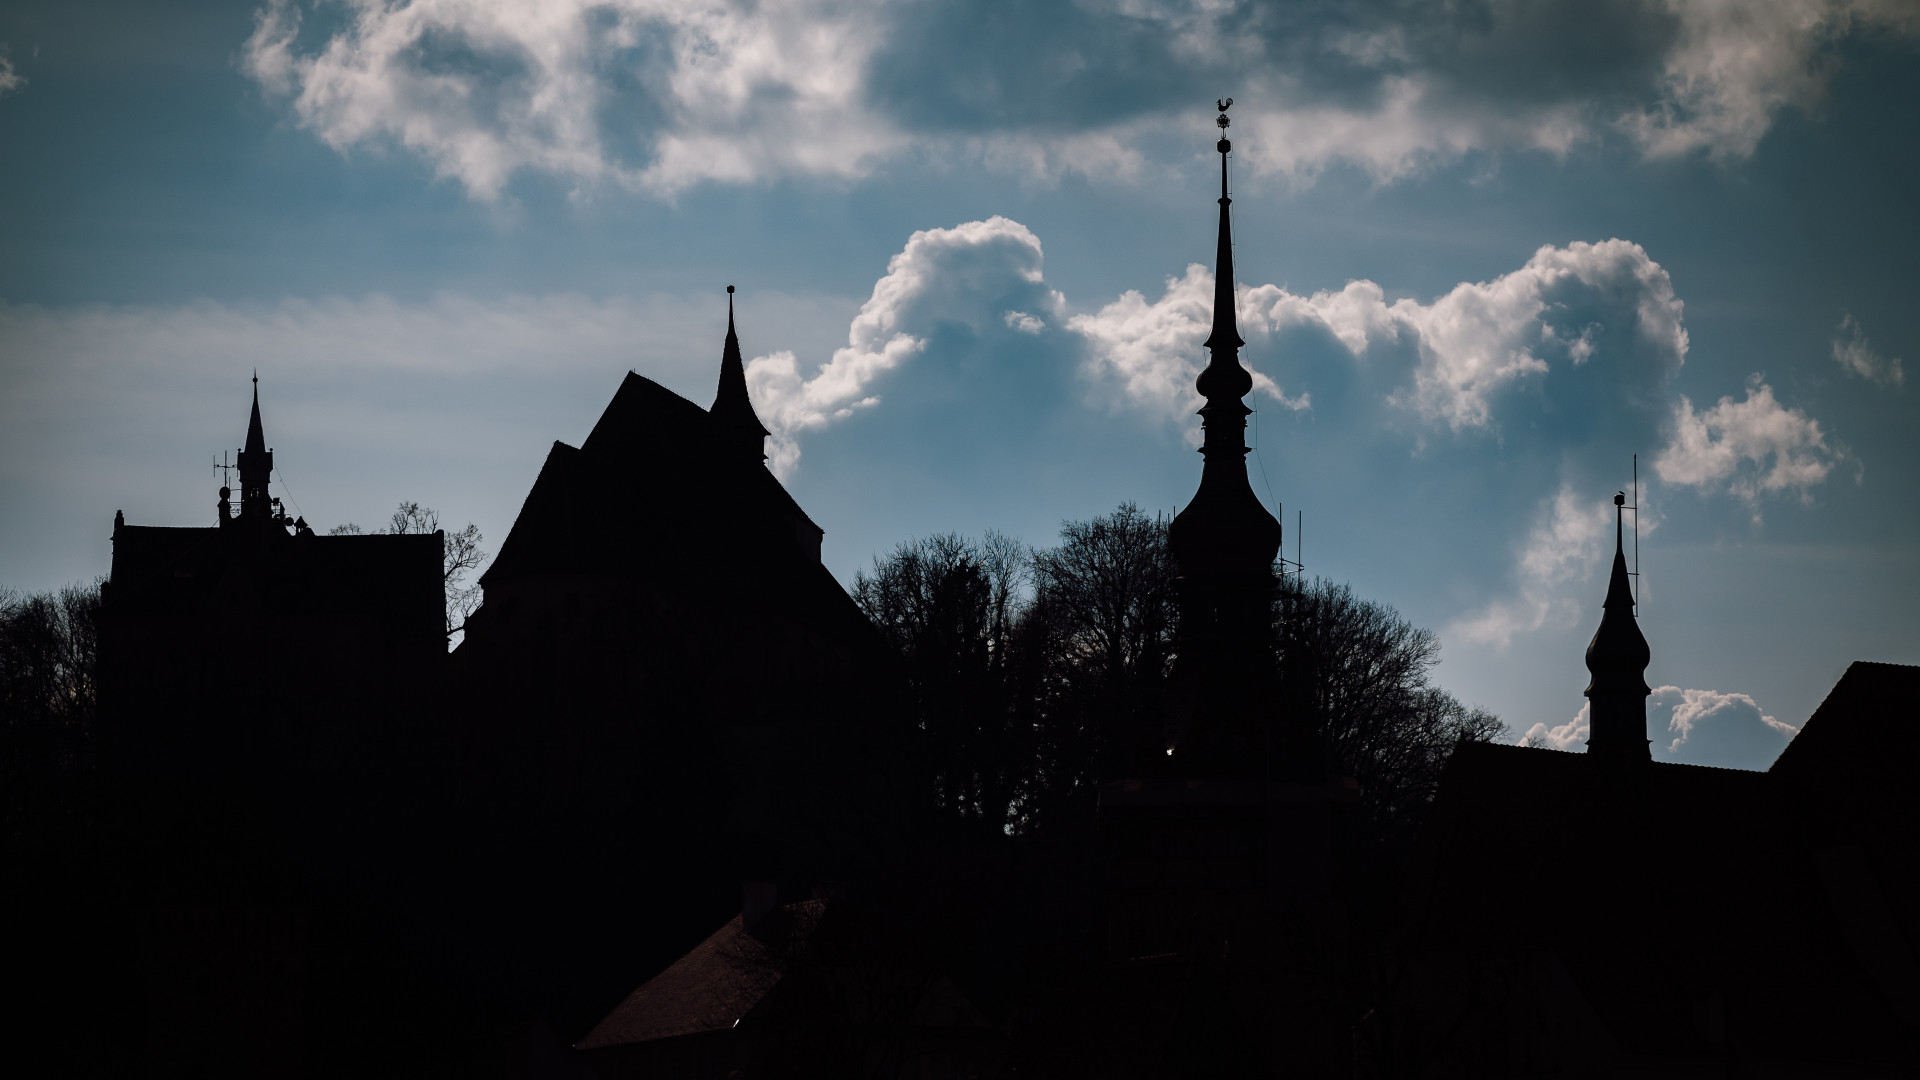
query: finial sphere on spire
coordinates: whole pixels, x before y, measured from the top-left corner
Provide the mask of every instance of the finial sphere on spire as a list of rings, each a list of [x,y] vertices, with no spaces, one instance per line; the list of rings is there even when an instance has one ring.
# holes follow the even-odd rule
[[[733,294],[735,291],[735,286],[730,284],[726,288],[727,294]]]

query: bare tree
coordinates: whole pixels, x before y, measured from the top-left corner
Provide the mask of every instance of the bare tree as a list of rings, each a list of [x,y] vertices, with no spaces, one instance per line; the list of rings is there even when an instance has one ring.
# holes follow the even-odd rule
[[[957,814],[993,821],[1017,833],[1036,828],[1049,813],[1102,782],[1132,774],[1163,721],[1162,692],[1176,646],[1177,614],[1166,520],[1125,503],[1107,516],[1063,524],[1060,545],[1031,553],[996,533],[979,542],[950,534],[907,542],[855,578],[853,597],[901,652],[914,688],[938,804]],[[1340,768],[1360,781],[1369,830],[1380,843],[1397,844],[1411,837],[1456,743],[1498,738],[1506,729],[1492,713],[1463,705],[1430,681],[1440,650],[1432,632],[1412,626],[1391,607],[1357,597],[1347,585],[1285,577],[1276,591],[1271,637],[1280,673],[1280,707],[1309,717]]]
[[[1319,579],[1307,583],[1296,577],[1284,579],[1276,595],[1274,629],[1285,707],[1307,710],[1338,763],[1361,783],[1363,806],[1379,840],[1395,843],[1410,839],[1454,747],[1461,741],[1489,741],[1505,733],[1505,726],[1489,711],[1465,706],[1429,681],[1439,657],[1439,642],[1430,631],[1412,626],[1390,606],[1358,598],[1349,586]]]
[[[445,530],[443,557],[443,586],[446,598],[446,633],[450,638],[463,632],[466,621],[481,603],[481,587],[477,582],[467,585],[468,576],[485,562],[487,554],[480,546],[484,536],[470,521],[464,528]],[[402,502],[379,533],[395,535],[428,534],[443,530],[438,512],[417,502]],[[329,529],[329,535],[362,535],[366,531],[356,523],[348,522]]]
[[[93,727],[97,704],[98,616],[101,599],[99,579],[88,585],[69,585],[56,592],[25,595],[0,587],[0,765],[4,770],[4,797],[7,844],[53,842],[80,823],[83,778],[91,768]]]
[[[1012,680],[1018,614],[1025,603],[1030,555],[1021,543],[990,531],[981,542],[950,534],[902,543],[891,556],[876,558],[872,573],[858,572],[852,590],[853,598],[901,653],[914,695],[937,805],[959,817],[979,820],[997,828],[1005,822],[1027,760],[1032,725]]]
[[[1177,621],[1165,515],[1147,516],[1129,502],[1106,516],[1062,525],[1060,545],[1034,553],[1035,598],[1020,620],[1028,653],[1037,655],[1044,668],[1034,683],[1042,697],[1038,760],[1022,797],[1016,829],[1030,829],[1048,805],[1132,768],[1144,728],[1159,723],[1160,686],[1167,675]]]

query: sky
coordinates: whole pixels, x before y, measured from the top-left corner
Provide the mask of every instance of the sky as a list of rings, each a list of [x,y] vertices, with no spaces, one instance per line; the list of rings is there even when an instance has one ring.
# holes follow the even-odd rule
[[[1210,315],[1218,179],[1214,99],[1231,96],[1238,313],[1253,372],[1250,481],[1286,525],[1288,554],[1440,635],[1438,684],[1545,745],[1581,749],[1585,644],[1598,622],[1613,538],[1611,496],[1638,481],[1641,625],[1651,643],[1649,730],[1656,759],[1755,769],[1770,763],[1853,659],[1920,663],[1920,305],[1920,138],[1920,6],[1899,0],[1185,2],[385,0],[24,3],[0,7],[0,585],[36,591],[107,572],[113,512],[138,525],[212,524],[219,454],[241,443],[255,368],[279,496],[316,527],[379,523],[404,499],[503,539],[553,440],[579,444],[630,368],[705,406],[716,382],[730,284],[772,466],[826,534],[823,559],[842,582],[909,537],[996,529],[1036,545],[1123,502],[1176,512],[1199,481],[1196,376]]]

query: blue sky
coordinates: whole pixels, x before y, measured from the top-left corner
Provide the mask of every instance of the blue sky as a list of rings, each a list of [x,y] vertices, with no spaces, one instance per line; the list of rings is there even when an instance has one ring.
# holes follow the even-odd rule
[[[1655,753],[1670,760],[1763,767],[1853,659],[1920,662],[1916,284],[1920,13],[1892,0],[1432,4],[619,2],[320,2],[9,4],[0,25],[0,583],[33,590],[105,572],[112,511],[151,525],[211,522],[217,484],[209,460],[240,441],[254,366],[283,494],[315,525],[375,521],[409,498],[503,538],[551,440],[580,441],[629,367],[706,404],[713,394],[729,282],[776,468],[826,532],[825,558],[841,580],[908,536],[996,528],[1033,542],[1126,500],[1172,512],[1198,481],[1192,376],[1203,361],[1215,212],[1212,99],[1235,96],[1235,221],[1245,360],[1259,373],[1255,491],[1304,520],[1305,563],[1441,633],[1440,683],[1526,732],[1578,748],[1584,645],[1597,621],[1610,535],[1608,502],[1638,453]]]

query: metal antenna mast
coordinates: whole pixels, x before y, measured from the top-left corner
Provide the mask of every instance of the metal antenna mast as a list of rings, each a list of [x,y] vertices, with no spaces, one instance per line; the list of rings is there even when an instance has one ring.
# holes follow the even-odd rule
[[[1634,579],[1635,591],[1635,613],[1637,618],[1640,606],[1640,569],[1638,543],[1639,539],[1638,522],[1637,491],[1637,451],[1633,456],[1633,471],[1632,476],[1633,504],[1630,508],[1635,512],[1634,568],[1632,575]]]

